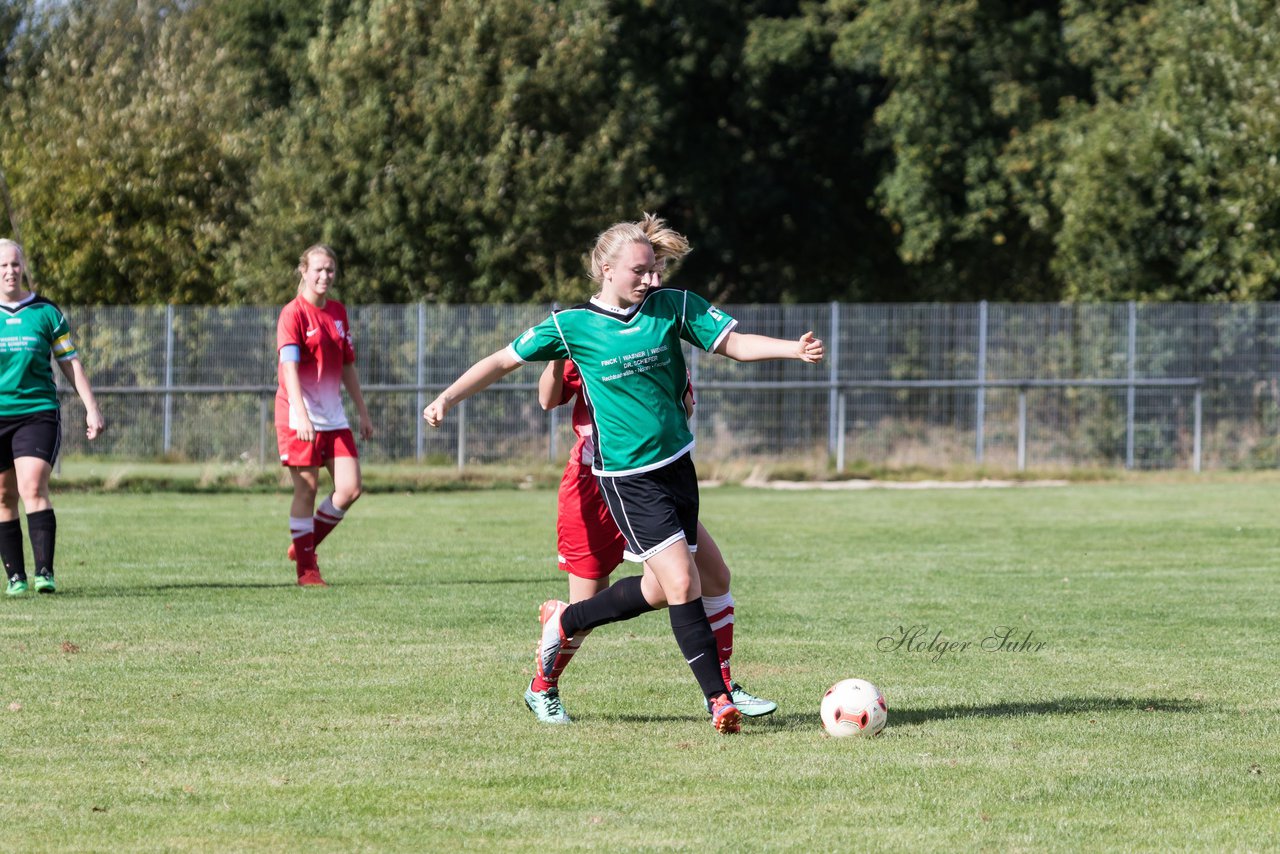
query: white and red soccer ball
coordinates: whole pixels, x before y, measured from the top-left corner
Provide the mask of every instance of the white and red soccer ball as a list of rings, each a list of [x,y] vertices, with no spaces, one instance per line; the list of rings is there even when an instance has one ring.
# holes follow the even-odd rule
[[[839,681],[828,689],[821,702],[820,715],[825,731],[833,737],[861,736],[868,737],[875,736],[883,730],[887,722],[887,706],[880,690],[874,684],[862,679],[853,678]]]

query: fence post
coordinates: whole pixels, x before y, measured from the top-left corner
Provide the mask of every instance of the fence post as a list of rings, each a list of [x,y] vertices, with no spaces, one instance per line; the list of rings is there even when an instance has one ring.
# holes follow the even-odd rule
[[[831,301],[830,306],[830,322],[828,339],[829,361],[829,399],[828,403],[829,423],[828,451],[829,457],[836,451],[836,445],[840,445],[838,471],[843,472],[843,439],[844,421],[846,417],[844,399],[839,390],[839,366],[840,358],[839,343],[840,309],[838,301]]]
[[[265,468],[266,446],[267,442],[268,406],[268,398],[260,396],[259,401],[259,464],[260,468]]]
[[[164,380],[165,390],[163,402],[163,426],[162,451],[166,456],[170,453],[172,442],[171,438],[172,428],[172,394],[170,390],[173,384],[174,326],[174,306],[170,303],[166,308],[165,365]]]
[[[1134,453],[1135,431],[1134,427],[1136,394],[1135,389],[1136,367],[1136,302],[1131,300],[1128,304],[1128,322],[1127,379],[1128,379],[1126,401],[1126,450],[1125,465],[1126,469],[1132,469],[1134,465]]]
[[[1018,423],[1017,428],[1017,471],[1024,471],[1026,466],[1026,400],[1027,394],[1025,386],[1018,389],[1017,419]]]
[[[457,470],[461,472],[464,468],[466,441],[466,431],[467,401],[463,400],[457,407],[458,419],[458,433],[456,459]]]
[[[1195,389],[1194,400],[1194,425],[1193,448],[1193,469],[1196,474],[1201,473],[1202,457],[1202,388],[1197,385]]]
[[[421,414],[426,405],[424,392],[425,376],[425,340],[426,308],[425,303],[419,302],[417,306],[417,320],[416,365],[415,381],[417,386],[415,416],[415,460],[420,463],[424,456],[424,421]]]
[[[843,474],[845,470],[845,456],[846,440],[845,436],[846,426],[846,396],[842,393],[837,393],[837,410],[838,432],[835,453],[837,472]]]
[[[978,384],[976,394],[975,429],[976,436],[975,445],[976,462],[981,466],[984,458],[985,389],[986,373],[988,304],[985,299],[979,302],[979,331],[977,361],[977,378]]]

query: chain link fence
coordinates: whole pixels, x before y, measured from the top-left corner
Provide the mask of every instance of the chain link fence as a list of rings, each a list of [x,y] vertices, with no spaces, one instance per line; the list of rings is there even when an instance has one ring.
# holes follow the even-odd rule
[[[860,460],[874,465],[943,467],[978,463],[996,467],[1256,468],[1276,465],[1280,425],[1280,304],[833,304],[723,306],[744,331],[794,339],[808,329],[827,341],[828,360],[818,367],[792,362],[741,363],[685,348],[699,401],[694,421],[700,463],[801,459],[839,468]],[[111,429],[90,446],[79,429],[66,428],[65,453],[126,458],[274,462],[275,324],[279,307],[159,307],[64,307]],[[441,429],[432,431],[420,419],[421,408],[474,361],[504,346],[550,311],[547,305],[350,305],[361,381],[378,434],[360,447],[367,462],[416,461],[452,464],[559,461],[572,443],[567,412],[543,413],[534,393],[541,366],[527,366],[455,410]],[[79,403],[68,388],[68,425],[82,424]]]

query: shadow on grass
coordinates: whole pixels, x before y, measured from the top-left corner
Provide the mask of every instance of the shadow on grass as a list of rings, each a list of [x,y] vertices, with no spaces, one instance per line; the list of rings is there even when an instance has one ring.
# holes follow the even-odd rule
[[[1011,701],[979,705],[957,705],[928,708],[908,708],[889,706],[889,727],[895,729],[916,726],[939,720],[978,717],[994,718],[1053,715],[1058,716],[1114,713],[1118,712],[1189,713],[1203,710],[1205,703],[1184,699],[1123,697],[1071,697],[1062,699],[1030,702]],[[744,732],[789,731],[810,730],[820,725],[817,704],[810,712],[776,712],[769,716],[743,719]],[[615,719],[632,722],[673,721],[687,720],[688,716],[624,716]]]
[[[1029,702],[1010,701],[986,704],[940,706],[932,708],[890,708],[890,723],[895,726],[913,726],[936,720],[972,717],[1007,717],[1092,714],[1139,711],[1157,713],[1181,713],[1201,711],[1205,704],[1186,699],[1143,697],[1069,697],[1060,699]]]
[[[57,594],[59,598],[103,598],[156,596],[187,591],[203,591],[272,590],[297,589],[298,585],[292,579],[270,582],[181,582],[105,588],[70,588]],[[379,580],[375,585],[380,588],[451,586],[525,586],[540,583],[546,579],[515,578],[499,579],[467,579],[445,580],[423,578],[399,581]],[[334,580],[328,579],[331,589],[368,587],[371,582],[356,578]]]

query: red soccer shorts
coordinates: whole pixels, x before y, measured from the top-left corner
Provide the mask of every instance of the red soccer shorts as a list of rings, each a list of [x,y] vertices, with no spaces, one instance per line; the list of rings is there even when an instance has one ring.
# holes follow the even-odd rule
[[[557,543],[560,568],[578,577],[590,579],[606,578],[622,563],[625,541],[604,502],[590,468],[571,461],[564,471],[558,494]]]
[[[290,467],[319,467],[336,458],[342,457],[359,458],[353,434],[349,428],[327,431],[317,431],[315,442],[304,442],[297,439],[296,431],[286,425],[282,427],[277,424],[277,435],[281,464]]]

